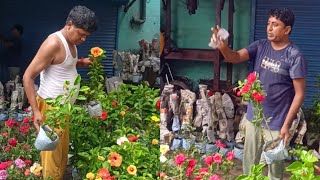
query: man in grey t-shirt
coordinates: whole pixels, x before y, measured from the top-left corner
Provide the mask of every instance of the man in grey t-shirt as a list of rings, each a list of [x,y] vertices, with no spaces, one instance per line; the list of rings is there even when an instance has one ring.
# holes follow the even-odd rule
[[[238,63],[246,61],[250,59],[254,62],[254,70],[259,74],[262,85],[267,94],[265,101],[262,102],[263,112],[266,118],[272,118],[269,124],[272,136],[269,131],[262,124],[262,128],[255,127],[251,121],[253,117],[252,104],[249,104],[247,112],[246,134],[245,138],[243,168],[244,174],[249,174],[251,166],[259,163],[262,151],[262,147],[265,142],[277,137],[283,138],[286,144],[290,135],[289,130],[292,122],[295,118],[303,102],[305,94],[305,81],[307,69],[307,64],[301,53],[297,47],[289,38],[294,22],[294,13],[286,8],[283,9],[274,9],[270,10],[267,26],[267,39],[259,40],[254,42],[247,47],[236,51],[232,50],[227,46],[226,41],[220,41],[217,48],[221,51],[226,61],[232,63]],[[268,174],[270,179],[282,179],[284,170],[283,161],[279,161],[270,165]],[[212,43],[216,43],[215,40],[219,27],[216,27],[212,36]],[[258,134],[253,135],[254,132]]]

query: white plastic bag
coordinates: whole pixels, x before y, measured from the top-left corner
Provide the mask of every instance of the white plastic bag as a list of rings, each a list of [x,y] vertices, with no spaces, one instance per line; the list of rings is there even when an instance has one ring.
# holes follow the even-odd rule
[[[92,117],[98,117],[102,115],[102,110],[101,103],[98,101],[91,101],[90,103],[89,101],[88,109],[89,115]]]
[[[46,132],[52,132],[51,128],[50,128],[47,126],[40,126],[40,128],[39,132],[37,136],[34,144],[36,148],[37,149],[41,151],[50,151],[54,150],[57,146],[59,140],[59,136],[55,133],[53,133],[53,137],[57,138],[53,141],[47,136]]]
[[[275,148],[265,151],[266,147],[272,143],[272,141],[266,142],[263,148],[263,152],[262,154],[264,157],[267,164],[271,164],[275,162],[276,161],[280,161],[286,159],[288,156],[288,151],[285,147],[284,140],[281,140],[277,146]]]

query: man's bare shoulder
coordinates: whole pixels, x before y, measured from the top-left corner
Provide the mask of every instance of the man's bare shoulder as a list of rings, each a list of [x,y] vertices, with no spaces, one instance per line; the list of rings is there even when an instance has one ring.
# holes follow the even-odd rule
[[[52,34],[48,36],[44,41],[41,46],[47,50],[53,51],[51,50],[55,51],[59,49],[60,49],[61,45],[60,39],[55,35]]]

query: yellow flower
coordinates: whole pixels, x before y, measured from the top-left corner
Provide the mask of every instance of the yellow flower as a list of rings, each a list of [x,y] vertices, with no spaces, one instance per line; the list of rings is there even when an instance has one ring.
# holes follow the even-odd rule
[[[158,144],[158,140],[157,139],[153,139],[152,142],[153,145],[157,145]]]
[[[93,57],[97,57],[103,54],[103,50],[101,48],[97,47],[95,47],[91,48],[91,51],[90,51],[93,56]]]
[[[86,178],[90,180],[92,180],[96,177],[95,176],[92,172],[90,172],[86,174]]]
[[[124,117],[126,113],[125,111],[121,111],[120,113],[122,117]]]
[[[36,176],[41,176],[41,172],[42,168],[40,165],[41,164],[35,163],[30,167],[30,172]]]
[[[155,122],[160,122],[160,119],[156,116],[152,116],[151,119]]]
[[[160,145],[160,152],[163,156],[164,155],[169,151],[169,146],[167,145]]]
[[[122,156],[119,154],[115,152],[110,152],[109,154],[108,161],[111,166],[119,167],[122,163]]]
[[[102,180],[102,178],[100,177],[98,178],[94,179],[96,180]]]
[[[136,166],[132,165],[130,165],[127,169],[128,173],[132,175],[136,175],[137,171],[137,170]]]
[[[98,154],[98,158],[100,161],[104,161],[106,159],[102,156],[99,156]]]

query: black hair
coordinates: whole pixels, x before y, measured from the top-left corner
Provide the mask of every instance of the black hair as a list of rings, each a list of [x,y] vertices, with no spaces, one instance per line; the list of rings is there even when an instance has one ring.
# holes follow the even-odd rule
[[[24,30],[23,26],[20,24],[16,24],[11,28],[13,29],[17,29],[15,30],[19,31],[20,35],[22,35]]]
[[[67,24],[70,20],[76,28],[80,28],[90,33],[91,33],[97,30],[97,22],[95,14],[93,11],[84,6],[79,5],[74,7],[73,8],[70,12],[66,21]]]
[[[290,9],[286,8],[281,8],[283,9],[271,9],[269,12],[269,16],[275,17],[277,19],[281,21],[286,25],[284,26],[291,26],[292,29],[293,27],[295,18],[294,14]]]

